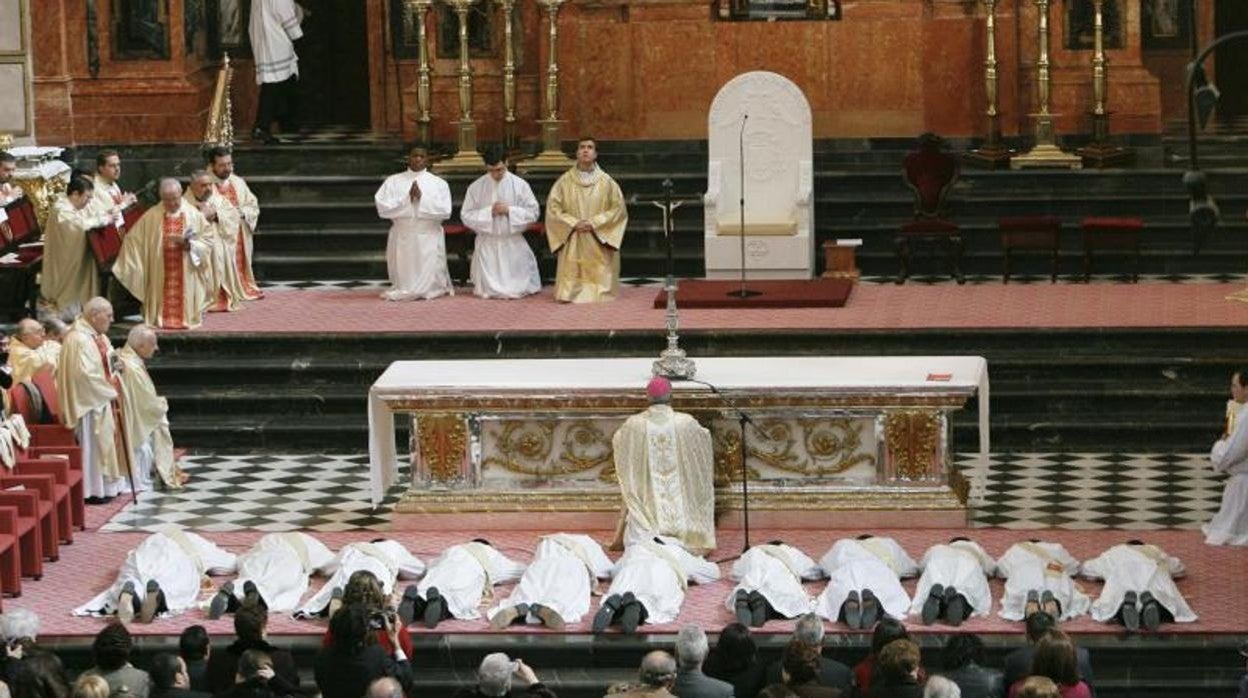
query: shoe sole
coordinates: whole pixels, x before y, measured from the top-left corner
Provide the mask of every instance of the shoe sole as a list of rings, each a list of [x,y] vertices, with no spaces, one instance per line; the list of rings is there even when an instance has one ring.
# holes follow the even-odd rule
[[[214,597],[211,602],[208,612],[208,618],[211,620],[217,620],[227,611],[229,597],[224,590],[220,590]]]
[[[152,622],[156,615],[159,602],[159,589],[154,590],[148,590],[145,594],[138,618],[139,622],[147,624]]]
[[[500,610],[490,622],[491,628],[495,630],[503,630],[512,624],[519,616],[515,606]]]
[[[592,630],[593,634],[602,634],[610,624],[615,614],[615,610],[609,607],[602,607],[595,616],[592,625]]]
[[[945,620],[950,626],[957,627],[966,619],[967,615],[966,610],[966,602],[959,596],[951,600],[948,605],[946,611]]]
[[[1139,610],[1132,605],[1123,606],[1122,613],[1122,622],[1129,632],[1137,632],[1140,627],[1140,617]]]
[[[860,629],[862,626],[862,615],[860,603],[852,601],[847,601],[845,605],[845,622],[848,627],[852,629]]]
[[[552,609],[543,606],[537,610],[536,615],[547,628],[556,631],[562,631],[566,628],[566,624],[563,618]]]
[[[134,621],[134,604],[135,594],[131,591],[123,591],[119,598],[117,612],[118,620],[124,625],[128,625]]]
[[[1149,631],[1154,631],[1160,626],[1160,610],[1157,603],[1154,601],[1146,604],[1140,614],[1140,626]]]
[[[871,628],[878,622],[879,616],[879,607],[878,600],[873,596],[864,596],[862,603],[862,616],[860,620],[860,629],[867,629]]]

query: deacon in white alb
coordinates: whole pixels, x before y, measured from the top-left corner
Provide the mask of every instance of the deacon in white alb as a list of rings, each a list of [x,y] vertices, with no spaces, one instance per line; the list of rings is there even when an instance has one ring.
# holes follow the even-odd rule
[[[392,594],[397,579],[415,579],[425,572],[425,564],[395,540],[378,539],[368,543],[360,542],[347,544],[327,563],[314,570],[319,573],[332,575],[325,585],[296,611],[294,615],[299,618],[318,616],[327,613],[335,591],[344,589],[352,574],[361,570],[370,571],[380,582],[384,593],[387,597]]]
[[[1223,437],[1215,443],[1211,450],[1210,461],[1215,471],[1229,475],[1225,483],[1220,509],[1211,521],[1203,527],[1207,544],[1248,546],[1248,409],[1244,408],[1248,401],[1248,369],[1236,371],[1231,380],[1231,398],[1227,404],[1227,424]]]
[[[531,562],[509,597],[486,613],[495,629],[503,629],[517,620],[533,623],[542,623],[555,630],[562,630],[566,623],[576,623],[589,611],[591,594],[599,579],[610,579],[614,567],[599,543],[589,535],[560,533],[542,536]]]
[[[259,539],[249,550],[238,557],[238,578],[222,585],[210,606],[209,618],[217,618],[244,603],[259,603],[272,612],[293,612],[308,587],[309,576],[331,564],[335,554],[316,538],[301,532],[279,532],[268,534]]]
[[[473,620],[481,617],[478,607],[484,599],[492,596],[493,586],[517,581],[525,571],[525,566],[508,558],[483,539],[475,539],[468,543],[451,546],[429,564],[428,572],[416,587],[410,587],[405,591],[400,613],[406,623],[417,614],[423,614],[425,627],[432,628],[444,619],[452,617],[463,620]]]
[[[128,552],[115,581],[108,589],[73,611],[74,615],[107,615],[116,613],[122,622],[130,622],[137,613],[142,622],[149,622],[158,614],[176,614],[195,606],[205,575],[220,575],[232,573],[236,568],[236,556],[196,534],[170,526],[146,538],[135,548]]]
[[[1081,570],[1082,576],[1104,579],[1104,586],[1100,595],[1091,605],[1091,617],[1098,622],[1120,621],[1131,631],[1141,626],[1151,630],[1171,616],[1174,622],[1193,622],[1198,619],[1174,583],[1174,578],[1185,575],[1185,567],[1179,559],[1171,556],[1158,546],[1134,540],[1110,548],[1097,557],[1083,563]]]
[[[900,583],[900,578],[919,575],[919,566],[893,538],[864,535],[856,539],[843,539],[836,542],[820,560],[820,566],[829,577],[829,583],[817,600],[815,613],[834,622],[842,620],[852,627],[871,628],[882,612],[896,619],[903,619],[908,612],[911,600]]]
[[[813,601],[803,587],[801,582],[821,579],[823,570],[808,556],[800,550],[781,541],[773,541],[766,544],[752,546],[733,564],[731,575],[738,583],[727,597],[725,605],[743,625],[762,626],[769,617],[793,618],[810,613]]]
[[[525,228],[539,219],[539,206],[528,183],[508,170],[505,153],[502,148],[494,147],[486,150],[484,156],[488,172],[469,185],[461,207],[461,222],[475,232],[471,271],[475,295],[484,298],[519,298],[541,291],[541,282],[536,259],[524,236]]]
[[[454,295],[446,259],[445,240],[442,222],[451,215],[452,201],[448,185],[444,180],[428,171],[426,164],[427,153],[424,147],[412,146],[408,154],[408,170],[388,177],[374,196],[376,209],[380,217],[391,221],[386,254],[388,272],[391,289],[382,293],[382,299],[393,301],[432,299],[445,295]]]
[[[1007,580],[999,616],[1005,620],[1020,621],[1037,611],[1044,611],[1057,620],[1067,620],[1087,613],[1091,602],[1071,577],[1079,571],[1079,564],[1061,544],[1034,540],[1013,544],[997,561],[997,575]]]
[[[970,615],[989,616],[992,600],[987,578],[995,572],[995,563],[979,544],[963,537],[955,537],[947,544],[935,544],[926,552],[920,564],[923,571],[917,585],[911,612],[920,614],[924,624],[930,624],[942,616],[949,625],[957,626]]]
[[[641,540],[629,545],[616,565],[612,583],[593,622],[593,631],[600,634],[610,623],[619,622],[627,633],[633,633],[639,624],[647,622],[656,624],[671,623],[678,616],[689,583],[703,584],[716,581],[721,577],[718,566],[687,551],[676,538],[662,536],[651,540]]]

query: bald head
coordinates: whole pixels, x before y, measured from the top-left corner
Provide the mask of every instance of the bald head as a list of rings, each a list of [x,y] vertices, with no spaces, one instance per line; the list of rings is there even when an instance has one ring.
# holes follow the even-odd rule
[[[644,655],[639,672],[639,681],[647,687],[670,687],[674,685],[677,672],[676,660],[668,652],[657,650]]]
[[[36,320],[30,318],[26,318],[18,322],[16,330],[15,337],[20,343],[33,350],[39,349],[45,340],[46,334],[44,327]]]
[[[106,299],[98,296],[89,299],[83,307],[83,316],[96,332],[103,334],[107,332],[114,318],[112,304]]]
[[[181,204],[180,200],[182,195],[183,190],[179,181],[174,178],[162,178],[159,183],[159,192],[162,203],[167,211],[172,212],[177,210]]]
[[[395,679],[391,677],[383,677],[372,682],[369,686],[365,698],[404,698],[404,694],[400,683]]]
[[[127,340],[127,346],[145,360],[150,359],[155,353],[158,347],[156,331],[150,326],[140,323],[131,328]]]

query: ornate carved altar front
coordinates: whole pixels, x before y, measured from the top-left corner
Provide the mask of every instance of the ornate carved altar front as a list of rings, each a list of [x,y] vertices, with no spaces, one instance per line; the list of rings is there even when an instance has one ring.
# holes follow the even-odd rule
[[[738,508],[742,462],[749,477],[750,506],[759,510],[962,509],[967,487],[951,466],[952,413],[980,394],[981,451],[987,453],[987,370],[981,357],[762,357],[700,359],[697,374],[719,390],[692,382],[676,383],[672,406],[692,414],[713,432],[718,510]],[[410,512],[611,511],[620,507],[610,438],[626,417],[647,407],[643,388],[651,370],[649,359],[580,359],[560,360],[395,362],[370,390],[370,447],[373,503],[377,504],[399,476],[400,462],[394,439],[394,415],[411,421],[410,455],[402,459],[411,482],[397,509]],[[745,458],[738,409],[748,417]]]

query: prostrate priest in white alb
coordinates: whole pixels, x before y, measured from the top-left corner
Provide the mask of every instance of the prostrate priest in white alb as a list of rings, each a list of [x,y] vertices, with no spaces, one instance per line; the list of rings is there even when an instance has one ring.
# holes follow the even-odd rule
[[[725,606],[736,615],[738,622],[748,626],[761,627],[771,617],[792,618],[809,613],[814,603],[802,585],[802,581],[813,581],[823,577],[823,571],[812,559],[799,549],[777,540],[765,544],[752,546],[732,566],[731,577],[738,582],[726,599]]]
[[[955,537],[947,544],[937,544],[928,549],[920,563],[922,570],[911,608],[911,613],[920,613],[923,624],[930,624],[942,616],[949,625],[957,626],[970,615],[989,616],[992,599],[987,577],[995,573],[995,563],[980,545],[964,537]]]
[[[526,228],[539,219],[539,205],[528,183],[508,170],[505,152],[501,147],[490,147],[483,153],[488,172],[469,185],[461,207],[461,222],[475,233],[471,272],[475,295],[484,298],[520,298],[541,291],[541,282],[537,261],[524,235]]]
[[[123,425],[127,437],[126,442],[131,451],[137,486],[141,489],[150,489],[153,469],[166,489],[180,489],[188,478],[175,460],[174,447],[167,418],[168,404],[166,399],[158,395],[145,363],[159,350],[156,332],[148,325],[140,323],[131,328],[126,345],[116,354],[119,359]]]
[[[1248,546],[1248,407],[1248,367],[1234,373],[1231,379],[1231,398],[1227,404],[1227,424],[1223,436],[1211,448],[1210,461],[1215,471],[1229,476],[1225,483],[1220,509],[1209,523],[1203,527],[1207,543],[1213,545],[1231,545]]]
[[[436,298],[454,293],[446,259],[445,236],[441,223],[451,215],[452,201],[448,184],[427,169],[427,150],[414,144],[408,151],[408,170],[387,177],[375,195],[375,205],[379,217],[391,221],[386,254],[388,274],[391,288],[380,295],[384,300],[399,301]]]
[[[658,624],[673,622],[679,614],[689,583],[703,584],[716,581],[721,577],[718,566],[686,550],[676,538],[660,536],[630,544],[616,565],[612,583],[593,621],[593,633],[601,633],[612,623],[619,623],[626,633],[634,633],[638,625],[646,622]]]
[[[508,598],[486,612],[494,629],[502,629],[517,621],[543,624],[554,630],[562,630],[567,623],[576,623],[589,612],[592,593],[599,579],[610,579],[614,566],[599,543],[589,535],[560,533],[543,536],[539,542],[533,560]]]
[[[431,562],[427,572],[418,585],[406,588],[398,613],[406,625],[417,616],[422,616],[426,627],[433,628],[443,620],[452,617],[463,620],[474,620],[481,617],[478,607],[483,600],[492,596],[494,585],[517,581],[525,571],[525,565],[509,559],[484,539],[475,539],[471,542],[451,546]]]
[[[997,561],[997,574],[1006,580],[999,617],[1007,620],[1020,621],[1035,612],[1044,611],[1055,619],[1067,620],[1087,613],[1092,601],[1071,577],[1079,571],[1079,563],[1061,544],[1034,540],[1013,544]]]
[[[237,557],[198,535],[175,527],[169,526],[147,537],[135,548],[129,551],[113,585],[73,611],[75,615],[108,615],[116,613],[121,621],[127,623],[137,616],[141,622],[150,622],[156,615],[181,613],[196,604],[205,575],[222,575],[235,572]]]
[[[334,553],[318,539],[302,532],[279,532],[268,534],[259,539],[249,550],[238,557],[237,565],[239,576],[221,586],[209,607],[209,617],[214,619],[247,603],[258,604],[273,612],[293,612],[309,586],[309,576],[328,566],[334,560]]]
[[[815,612],[833,622],[842,621],[854,628],[870,628],[882,613],[897,619],[905,618],[912,600],[902,586],[899,579],[919,575],[919,566],[894,539],[865,534],[855,539],[843,539],[836,542],[820,560],[820,566],[829,577],[829,582],[817,600]]]
[[[332,575],[325,585],[294,613],[297,618],[325,615],[335,594],[341,595],[352,575],[358,571],[368,571],[381,583],[384,596],[392,595],[397,579],[416,579],[425,572],[425,564],[396,540],[376,539],[368,543],[360,542],[347,544],[327,563],[315,569],[318,573]]]
[[[1168,554],[1160,547],[1137,540],[1113,546],[1096,557],[1083,563],[1080,573],[1085,577],[1105,580],[1100,596],[1091,604],[1091,617],[1098,622],[1119,622],[1133,631],[1141,627],[1152,630],[1165,621],[1182,622],[1193,622],[1198,619],[1176,586],[1174,579],[1185,574],[1185,567],[1179,559]]]

